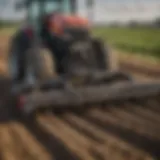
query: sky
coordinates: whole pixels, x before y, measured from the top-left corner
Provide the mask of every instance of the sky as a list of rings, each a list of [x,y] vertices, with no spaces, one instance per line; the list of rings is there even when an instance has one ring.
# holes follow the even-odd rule
[[[94,22],[99,23],[108,23],[116,21],[122,22],[126,22],[132,20],[142,21],[146,21],[154,19],[159,16],[160,18],[160,0],[95,0],[94,14],[91,16],[95,17],[93,18]],[[0,0],[0,18],[7,19],[16,19],[23,18],[25,13],[16,11],[13,6],[16,0]],[[85,0],[78,0],[79,10],[79,14],[85,17],[89,14],[88,13],[86,6],[85,8]]]
[[[98,0],[95,6],[94,11],[94,21],[99,22],[105,22],[107,23],[117,21],[122,22],[126,22],[131,20],[144,21],[152,20],[156,18],[156,17],[160,17],[160,0]],[[80,9],[81,14],[86,16],[87,14],[85,7],[83,6],[81,10]],[[81,5],[85,4],[82,2],[85,0],[81,0]]]

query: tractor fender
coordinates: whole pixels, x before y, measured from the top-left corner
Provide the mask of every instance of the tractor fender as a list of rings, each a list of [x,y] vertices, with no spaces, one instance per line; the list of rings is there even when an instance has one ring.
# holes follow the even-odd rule
[[[117,71],[119,69],[118,56],[113,52],[112,51],[109,46],[109,45],[106,44],[102,39],[98,38],[94,38],[96,37],[92,38],[92,45],[95,52],[99,68],[112,71]]]

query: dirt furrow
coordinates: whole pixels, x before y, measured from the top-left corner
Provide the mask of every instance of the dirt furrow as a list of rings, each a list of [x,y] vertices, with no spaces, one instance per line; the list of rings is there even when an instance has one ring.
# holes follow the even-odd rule
[[[0,129],[0,149],[1,159],[4,160],[16,160],[20,159],[17,154],[15,150],[15,148],[12,137],[10,134],[10,130],[8,126],[5,124],[1,124]]]
[[[126,104],[128,103],[124,104],[123,104],[120,106],[115,108],[114,106],[111,110],[106,110],[109,112],[115,117],[120,118],[118,119],[126,121],[126,117],[131,123],[137,124],[137,122],[140,126],[142,125],[143,127],[145,123],[146,125],[147,123],[148,127],[157,127],[158,124],[155,124],[155,122],[151,120],[150,120],[147,118],[141,116],[141,113],[140,115],[136,114],[133,113],[133,111],[136,107],[137,109],[137,110],[141,107],[143,107],[141,106],[135,105],[131,103]],[[145,107],[143,106],[144,111],[145,109]]]
[[[155,64],[148,62],[150,61],[144,62],[142,58],[140,59],[133,56],[132,59],[132,61],[128,61],[128,58],[123,59],[123,55],[121,58],[120,56],[120,68],[125,71],[127,72],[131,72],[136,75],[140,75],[138,76],[143,77],[143,75],[145,75],[151,78],[153,77],[159,79],[160,79],[160,72],[159,67],[160,65],[159,64]]]
[[[104,141],[103,143],[99,143],[90,139],[90,137],[85,138],[87,137],[82,132],[76,131],[74,127],[73,128],[68,125],[68,123],[66,123],[66,119],[63,121],[56,117],[56,118],[50,117],[49,120],[43,119],[44,120],[39,122],[42,123],[43,123],[43,127],[54,134],[58,131],[58,128],[60,128],[57,136],[62,140],[63,140],[66,144],[66,145],[70,147],[71,143],[75,142],[74,147],[74,151],[82,156],[86,152],[90,153],[92,157],[86,157],[86,155],[82,158],[85,159],[96,159],[96,158],[91,151],[97,151],[97,155],[98,153],[100,154],[101,152],[101,159],[104,158],[102,159],[110,158],[115,159],[121,156],[121,157],[125,155],[124,153],[128,152],[129,149],[130,153],[128,153],[130,156],[130,158],[128,157],[123,157],[123,159],[133,159],[143,158],[147,156],[137,150],[137,154],[139,154],[135,156],[135,150],[133,147],[129,146],[129,144],[125,144],[124,142],[119,139],[117,139],[114,137],[110,135],[110,137],[105,133],[100,131],[98,128],[92,128],[93,126],[94,125],[87,123],[89,122],[83,122],[83,128],[88,129],[89,127],[92,134],[97,134],[96,136]],[[58,119],[58,125],[56,129],[52,129],[56,126],[53,127],[53,123],[50,122],[51,118],[54,123],[57,123],[57,119]],[[78,119],[77,122],[77,126],[81,124],[82,126],[82,122],[83,120]],[[79,148],[78,146],[79,150],[75,150],[75,148],[78,144]],[[117,148],[119,148],[119,154],[117,154]],[[68,118],[68,120],[70,119],[71,121],[71,114]],[[66,134],[60,135],[61,132]],[[82,146],[83,143],[86,143],[85,147],[84,145]],[[71,142],[67,143],[66,143],[67,141],[68,140]],[[107,152],[103,152],[107,150],[109,152],[105,153]],[[67,138],[72,137],[70,140]],[[73,122],[75,122],[75,118],[74,121],[72,118]],[[112,154],[115,152],[116,152],[116,154]],[[132,155],[133,150],[134,152]],[[73,114],[72,117],[73,119]],[[116,146],[118,145],[119,147]]]
[[[112,115],[106,112],[105,112],[98,110],[94,110],[96,111],[92,111],[90,115],[88,116],[93,117],[98,120],[104,123],[106,122],[106,121],[111,123],[115,125],[122,126],[120,127],[126,128],[140,134],[152,137],[153,138],[157,139],[159,138],[158,133],[160,133],[160,131],[157,133],[158,130],[157,127],[153,127],[152,125],[147,125],[147,123],[143,123],[142,125],[141,121],[135,122],[131,120],[129,116],[125,116],[123,113],[121,116],[121,112],[116,115]],[[149,131],[148,132],[148,128],[149,126],[151,130]],[[120,117],[117,117],[117,115],[120,115]]]
[[[69,127],[62,122],[61,121],[59,118],[52,116],[53,117],[48,117],[42,118],[42,116],[39,120],[40,125],[42,125],[42,127],[54,135],[60,140],[72,151],[76,153],[80,159],[93,160],[94,160],[94,158],[89,152],[88,154],[88,149],[92,144],[93,142],[88,139],[87,138],[82,136],[81,134],[77,132],[73,129]]]
[[[138,116],[144,119],[146,119],[150,121],[151,122],[156,123],[154,124],[159,124],[160,122],[160,117],[158,112],[154,112],[153,110],[153,106],[150,107],[150,108],[146,106],[138,106],[138,105],[137,103],[135,108],[134,106],[136,105],[130,104],[131,107],[130,108],[126,108],[126,110],[131,112],[133,116]]]
[[[142,115],[137,115],[133,114],[132,109],[130,109],[131,107],[136,108],[141,108],[138,106],[133,106],[133,104],[125,104],[127,105],[129,109],[127,110],[121,108],[125,107],[125,105],[120,106],[120,108],[116,108],[116,109],[114,108],[110,111],[114,118],[118,118],[119,120],[124,122],[125,124],[127,119],[129,123],[133,124],[133,129],[135,125],[136,126],[138,127],[136,128],[139,128],[143,130],[144,128],[144,131],[149,129],[148,128],[148,127],[154,130],[155,129],[157,129],[158,125],[159,127],[158,123],[156,123],[152,120],[150,120],[141,116]],[[160,128],[154,133],[158,132],[157,134],[157,136],[159,132],[160,134]],[[145,110],[145,106],[143,109]]]
[[[159,97],[154,98],[156,99],[148,100],[146,101],[147,105],[145,106],[148,108],[150,108],[150,106],[152,106],[151,109],[152,111],[152,112],[156,113],[154,112],[159,113],[160,113],[160,109],[159,104],[160,106],[160,101]]]
[[[41,160],[51,160],[51,158],[44,147],[35,139],[22,124],[18,123],[11,123],[10,127],[11,129],[11,134],[13,138],[15,141],[15,147],[18,142],[21,148],[24,152],[23,154],[24,158],[28,160],[31,159],[38,160],[36,159]]]
[[[92,123],[78,116],[71,114],[69,114],[64,116],[65,120],[66,121],[76,129],[83,134],[89,134],[90,132],[90,137],[97,137],[95,138],[99,139],[99,143],[101,142],[100,150],[101,148],[103,150],[103,154],[101,150],[101,153],[105,158],[110,158],[119,157],[119,159],[137,159],[141,157],[142,159],[147,156],[145,154],[143,151],[138,150],[134,147],[128,143],[125,142],[119,138],[113,135],[108,132],[103,130],[98,126],[95,125],[95,123]],[[92,148],[95,150],[97,149],[99,152],[98,145],[96,145]],[[106,150],[107,152],[104,151]]]

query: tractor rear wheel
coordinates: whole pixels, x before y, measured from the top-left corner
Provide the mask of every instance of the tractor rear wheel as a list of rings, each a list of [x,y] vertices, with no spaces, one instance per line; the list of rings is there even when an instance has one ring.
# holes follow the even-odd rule
[[[99,68],[103,70],[112,71],[117,71],[119,69],[118,62],[118,58],[117,54],[116,54],[110,50],[109,46],[105,45],[104,42],[98,39],[94,39],[92,45],[93,43],[93,48],[96,55],[96,56],[98,67]]]
[[[28,51],[26,55],[27,59],[26,68],[26,79],[30,81],[30,80],[43,81],[48,80],[52,78],[56,75],[56,73],[54,63],[54,59],[51,54],[49,50],[45,48],[41,48],[36,50],[31,49]]]
[[[30,49],[26,52],[26,56],[25,73],[24,82],[28,84],[35,84],[35,85],[40,82],[44,82],[52,79],[55,75],[54,59],[51,54],[51,53],[48,49],[44,48],[40,48],[36,49]],[[36,111],[38,110],[32,110],[26,111],[17,109],[17,106],[15,109],[15,113],[21,117],[23,118],[24,116],[25,118],[29,117],[29,119],[34,119],[36,115]],[[22,94],[23,96],[23,93]]]
[[[114,76],[110,77],[112,81],[112,83],[117,82],[132,81],[132,82],[134,81],[133,77],[121,71],[120,72],[119,63],[118,55],[114,52],[111,51],[108,46],[105,45],[103,41],[97,39],[95,40],[94,38],[93,43],[93,47],[95,55],[96,53],[97,64],[98,68],[103,71],[106,71],[106,75],[108,71],[111,72],[117,73]]]

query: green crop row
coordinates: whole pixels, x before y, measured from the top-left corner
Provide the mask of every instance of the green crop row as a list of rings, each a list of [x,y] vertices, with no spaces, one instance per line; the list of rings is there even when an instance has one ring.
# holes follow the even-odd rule
[[[127,51],[131,53],[137,53],[146,54],[160,58],[160,29],[156,28],[114,28],[100,27],[98,28],[94,28],[93,30],[93,34],[100,37],[110,44],[110,45],[114,45],[112,46],[121,50]]]
[[[160,29],[156,28],[118,28],[114,27],[110,28],[104,27],[98,27],[93,29],[93,34],[104,39],[104,41],[111,45],[115,48],[131,53],[139,53],[142,55],[147,55],[152,56],[156,58],[158,57],[160,60]],[[15,28],[17,27],[8,27],[4,28],[1,28],[0,31],[0,35],[10,35],[16,30]]]

